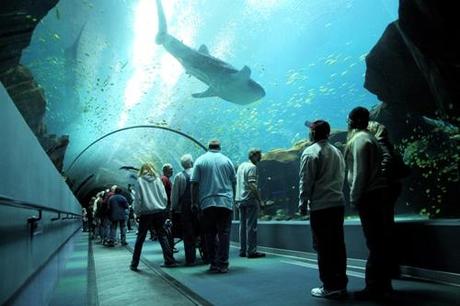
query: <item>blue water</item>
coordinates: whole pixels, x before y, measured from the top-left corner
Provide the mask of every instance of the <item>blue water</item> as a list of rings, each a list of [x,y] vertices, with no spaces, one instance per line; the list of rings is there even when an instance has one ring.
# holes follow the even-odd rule
[[[338,0],[334,1],[312,0],[163,0],[170,33],[191,47],[197,48],[203,43],[207,45],[211,54],[240,69],[246,64],[252,71],[252,78],[264,87],[266,95],[262,100],[246,106],[236,105],[218,98],[196,99],[191,97],[192,93],[204,91],[207,86],[194,78],[187,76],[178,62],[164,51],[162,46],[155,45],[156,23],[156,8],[153,0],[111,0],[83,1],[61,0],[36,29],[30,47],[23,52],[22,62],[30,67],[39,84],[43,87],[48,101],[46,123],[50,133],[71,135],[66,161],[66,165],[91,141],[115,129],[132,125],[159,123],[184,131],[204,143],[213,138],[220,138],[224,152],[237,162],[243,160],[249,147],[258,147],[265,151],[277,148],[287,148],[307,135],[304,120],[327,119],[333,128],[344,129],[346,116],[350,109],[358,105],[370,107],[378,102],[376,97],[364,89],[365,56],[376,43],[387,25],[397,18],[398,0]],[[170,145],[169,158],[180,157],[182,141]],[[102,153],[115,150],[109,144],[98,150]],[[81,36],[75,48],[71,48],[81,31]],[[130,140],[123,141],[128,146]]]

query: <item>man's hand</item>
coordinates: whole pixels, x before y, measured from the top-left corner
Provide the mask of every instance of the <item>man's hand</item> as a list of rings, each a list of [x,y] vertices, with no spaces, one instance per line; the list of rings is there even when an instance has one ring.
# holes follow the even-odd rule
[[[260,208],[264,208],[265,206],[265,202],[262,200],[257,201],[259,202],[259,206]]]
[[[192,214],[197,215],[198,215],[198,210],[199,212],[198,205],[195,203],[193,203],[192,202],[191,207]]]
[[[307,204],[303,203],[304,204],[300,204],[299,207],[299,211],[300,215],[304,216],[308,215],[308,208]]]

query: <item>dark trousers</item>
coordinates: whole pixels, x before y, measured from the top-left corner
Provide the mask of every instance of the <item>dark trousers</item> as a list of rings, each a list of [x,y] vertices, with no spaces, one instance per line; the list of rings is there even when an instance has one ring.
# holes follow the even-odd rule
[[[366,287],[371,290],[380,291],[391,290],[391,231],[393,218],[389,214],[389,209],[386,195],[388,191],[385,187],[364,194],[358,204],[358,209],[364,234],[369,252],[366,267],[366,273],[365,277],[366,283]]]
[[[190,211],[185,211],[181,214],[182,232],[186,263],[190,264],[195,263],[196,259],[196,243],[199,232],[197,216]]]
[[[218,207],[210,207],[202,210],[202,223],[206,241],[208,255],[211,266],[214,266],[220,268],[226,268],[229,264],[228,260],[229,256],[230,240],[230,231],[231,227],[232,211],[226,208]]]
[[[240,225],[239,229],[240,243],[240,254],[245,255],[250,255],[256,253],[257,249],[257,220],[259,212],[259,208],[258,203],[254,200],[241,203],[239,208],[240,212]]]
[[[346,288],[348,281],[346,274],[346,252],[343,227],[344,217],[344,207],[334,207],[310,212],[310,221],[313,237],[315,250],[317,251],[320,280],[324,283],[322,284],[326,290],[337,290]]]
[[[146,215],[141,215],[139,219],[139,226],[138,233],[133,254],[131,265],[135,267],[138,266],[142,249],[148,230],[152,228],[155,230],[158,235],[158,239],[162,249],[164,259],[164,263],[167,264],[175,262],[173,255],[172,247],[169,245],[166,233],[163,227],[165,220],[165,213],[156,213],[152,214]]]
[[[390,269],[392,278],[401,276],[399,261],[400,262],[397,250],[393,248],[395,244],[391,242],[395,242],[396,238],[395,229],[395,205],[401,193],[402,187],[401,182],[396,181],[391,183],[385,193],[386,197],[384,206],[386,211],[385,214],[385,223],[387,226],[388,235],[387,235],[390,242],[389,249],[387,251],[389,258]]]

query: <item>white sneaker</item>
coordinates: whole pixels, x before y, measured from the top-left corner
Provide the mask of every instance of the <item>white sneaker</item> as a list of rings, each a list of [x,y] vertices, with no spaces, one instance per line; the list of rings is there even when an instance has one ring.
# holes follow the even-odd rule
[[[347,291],[346,289],[332,290],[327,290],[323,287],[318,287],[320,288],[313,288],[311,291],[311,295],[315,297],[328,298],[339,298],[343,297],[347,295]]]

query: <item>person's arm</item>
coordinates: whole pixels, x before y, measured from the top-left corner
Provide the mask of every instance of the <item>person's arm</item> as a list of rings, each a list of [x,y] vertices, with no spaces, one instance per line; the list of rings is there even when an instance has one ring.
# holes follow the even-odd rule
[[[129,207],[129,205],[127,200],[124,196],[123,198],[123,207],[124,209],[128,209]]]
[[[373,144],[367,141],[358,138],[351,149],[351,152],[353,160],[353,173],[352,182],[350,188],[350,203],[352,207],[357,207],[362,196],[364,192],[368,176],[369,170],[369,160],[371,152],[371,147]]]
[[[258,202],[260,206],[263,206],[262,198],[258,189],[257,182],[257,169],[254,165],[248,172],[248,185],[250,190],[252,194]]]
[[[175,176],[174,182],[172,186],[171,201],[171,212],[173,212],[176,210],[177,210],[179,203],[179,199],[183,192],[181,189],[182,185],[182,176],[183,175],[179,174]]]
[[[199,183],[197,182],[191,182],[191,202],[192,210],[193,210],[197,211],[199,208],[199,201],[198,197],[199,191]]]
[[[308,154],[304,154],[301,158],[300,172],[299,175],[300,179],[299,184],[299,209],[302,214],[307,214],[308,210],[308,203],[311,198],[311,195],[315,181],[315,176],[318,170],[317,160],[318,159]]]
[[[190,180],[191,186],[190,184],[191,192],[191,202],[192,210],[197,211],[198,211],[199,207],[199,191],[200,171],[200,166],[198,161],[197,161],[193,169],[193,171]]]
[[[133,203],[133,209],[137,217],[138,213],[139,214],[141,203],[141,198],[142,192],[141,194],[141,189],[139,181],[136,181],[135,188],[134,187],[135,193],[135,197]]]

